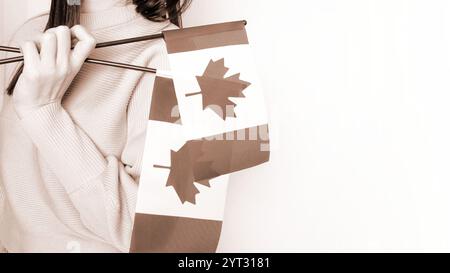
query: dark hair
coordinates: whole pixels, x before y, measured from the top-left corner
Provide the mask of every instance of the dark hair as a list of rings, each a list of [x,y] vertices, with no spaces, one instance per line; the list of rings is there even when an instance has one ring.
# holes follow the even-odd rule
[[[180,27],[182,27],[181,15],[188,7],[191,1],[192,0],[133,0],[133,2],[136,6],[136,11],[151,21],[157,22],[170,21]],[[67,0],[52,0],[49,14],[49,18],[45,30],[62,25],[66,25],[70,27],[80,23],[80,5],[72,4]],[[18,68],[6,90],[8,95],[12,95],[15,87],[20,76],[23,71],[23,62]],[[71,1],[75,3],[78,1]]]

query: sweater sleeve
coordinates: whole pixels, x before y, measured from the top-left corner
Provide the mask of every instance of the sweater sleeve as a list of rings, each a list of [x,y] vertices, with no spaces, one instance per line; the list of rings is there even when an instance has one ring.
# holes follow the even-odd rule
[[[69,195],[73,204],[79,212],[83,224],[101,240],[114,246],[120,251],[127,252],[129,248],[133,222],[139,176],[141,168],[140,164],[145,142],[146,124],[148,117],[150,94],[155,76],[146,74],[142,79],[134,91],[128,106],[128,125],[128,133],[127,142],[120,158],[106,154],[102,154],[90,138],[72,119],[67,111],[58,103],[52,103],[42,107],[21,119],[21,124],[39,151],[41,155],[58,178]],[[122,162],[132,162],[135,164],[126,164]]]

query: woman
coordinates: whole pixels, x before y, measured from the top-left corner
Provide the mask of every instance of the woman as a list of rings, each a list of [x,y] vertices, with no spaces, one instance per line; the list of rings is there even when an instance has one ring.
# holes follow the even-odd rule
[[[14,36],[12,44],[21,47],[24,57],[24,66],[15,75],[4,97],[0,118],[0,247],[10,252],[65,252],[69,251],[94,252],[128,252],[132,228],[138,181],[141,170],[141,159],[144,146],[149,107],[154,78],[151,74],[83,63],[88,56],[96,58],[168,70],[168,62],[163,40],[156,40],[93,50],[97,41],[101,42],[151,34],[175,27],[169,20],[175,20],[186,7],[188,2],[155,0],[81,0],[81,7],[76,5],[77,1],[53,0],[50,14],[31,19]],[[77,40],[75,47],[71,48],[73,37]]]

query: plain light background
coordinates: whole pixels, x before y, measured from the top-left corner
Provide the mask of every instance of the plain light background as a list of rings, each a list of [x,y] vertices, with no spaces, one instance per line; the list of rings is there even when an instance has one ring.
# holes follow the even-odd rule
[[[263,81],[272,120],[271,131],[274,144],[271,164],[233,175],[219,251],[322,251],[450,251],[450,128],[448,121],[450,114],[450,2],[445,0],[195,0],[185,17],[185,26],[189,26],[240,19],[248,19],[248,30],[260,76]],[[0,0],[2,15],[0,40],[4,43],[15,28],[27,18],[48,7],[48,0]]]

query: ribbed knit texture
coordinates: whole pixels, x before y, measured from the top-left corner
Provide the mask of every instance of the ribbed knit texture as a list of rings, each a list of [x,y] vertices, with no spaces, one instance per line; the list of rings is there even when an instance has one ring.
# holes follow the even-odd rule
[[[137,191],[153,84],[155,75],[146,73],[90,64],[85,64],[66,93],[61,104],[55,103],[49,104],[26,116],[20,120],[15,113],[12,98],[5,95],[0,114],[0,253],[3,246],[10,252],[128,252],[132,229]],[[82,15],[81,21],[100,42],[157,33],[174,26],[168,23],[156,23],[148,21],[135,12],[133,4],[123,7],[116,7],[106,11]],[[168,70],[169,68],[165,46],[163,40],[156,40],[95,50],[90,57]],[[39,16],[26,23],[15,36],[12,45],[16,46],[23,40],[32,38],[44,28],[48,16]]]

